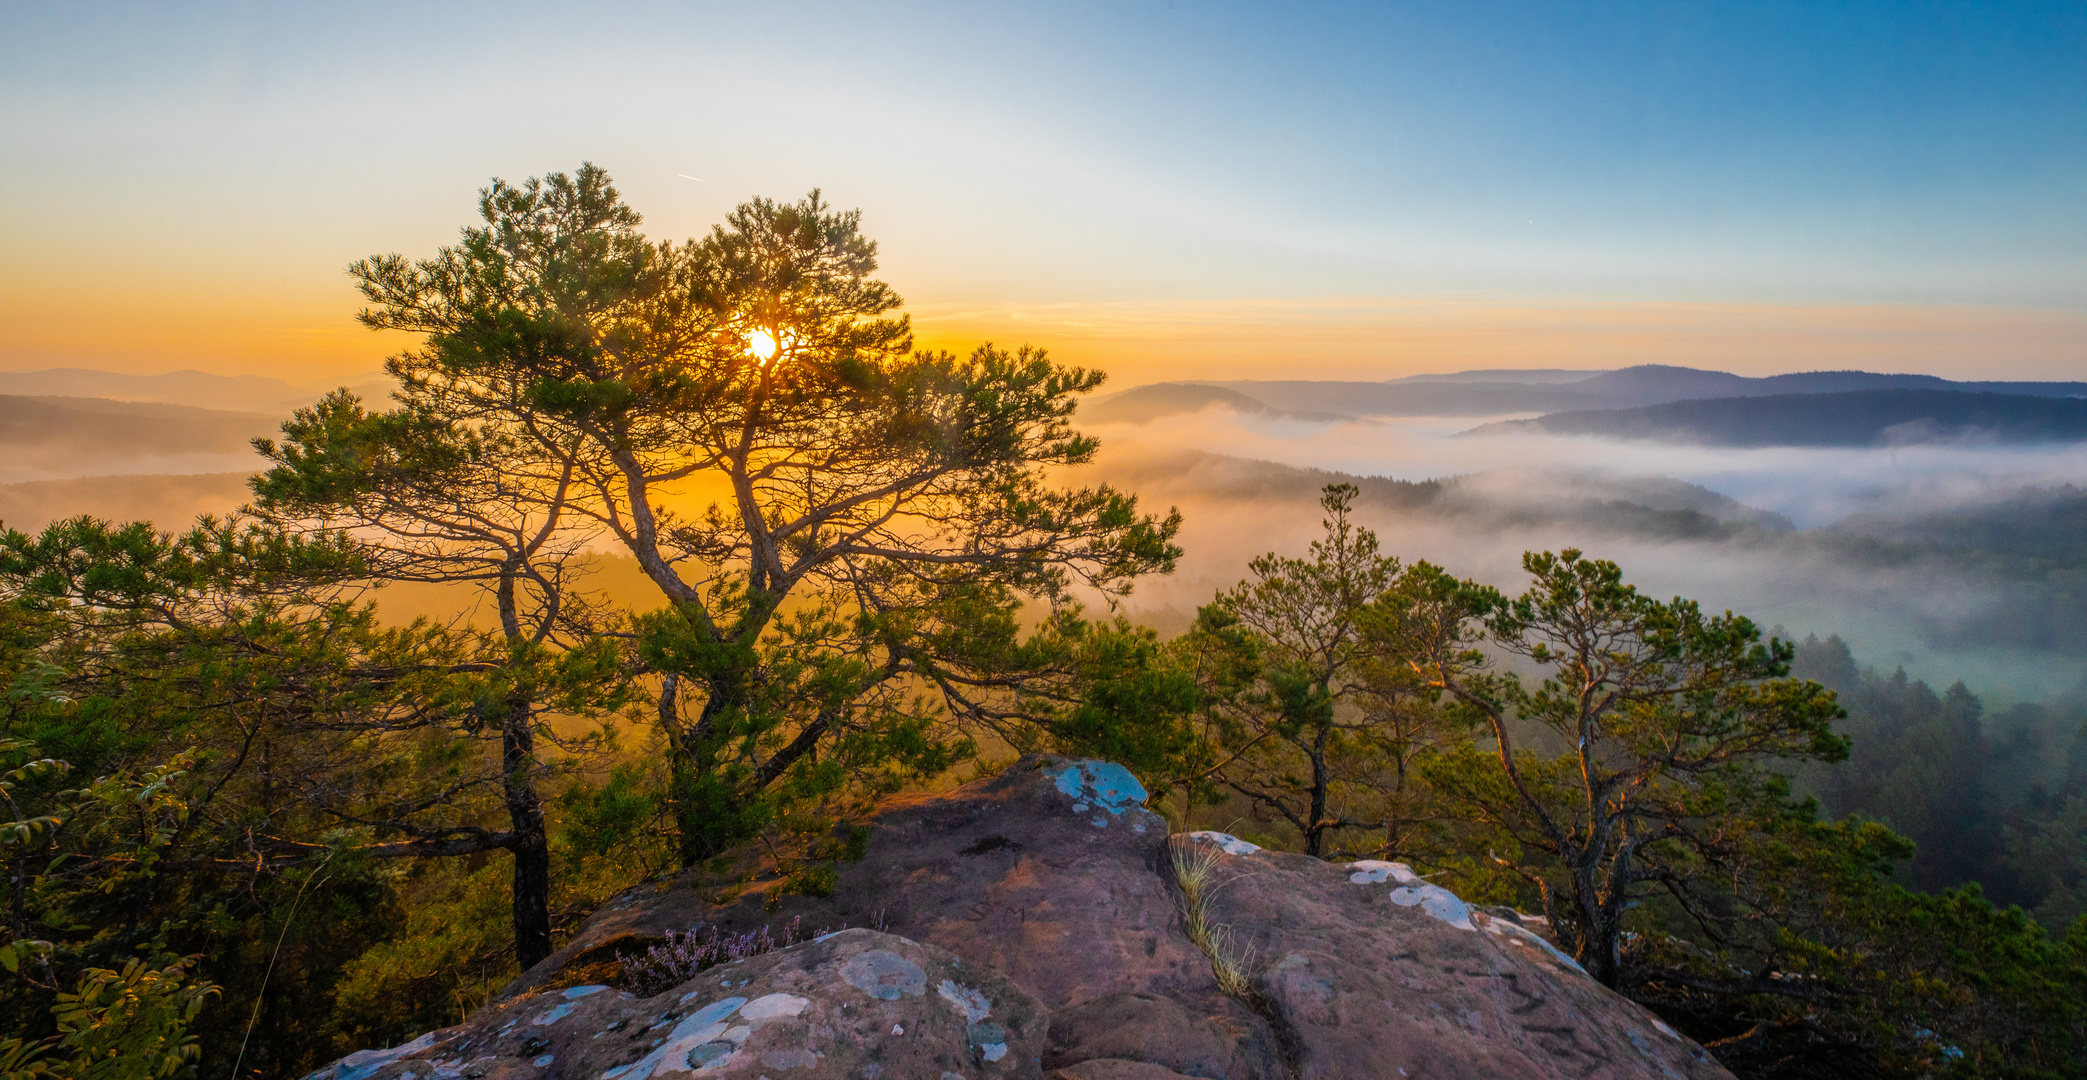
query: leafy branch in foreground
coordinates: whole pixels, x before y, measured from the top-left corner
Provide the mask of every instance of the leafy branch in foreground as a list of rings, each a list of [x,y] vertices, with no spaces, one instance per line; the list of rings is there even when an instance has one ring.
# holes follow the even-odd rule
[[[74,991],[60,994],[52,1010],[60,1034],[35,1043],[16,1037],[0,1038],[0,1080],[166,1080],[192,1068],[200,1055],[196,1039],[185,1031],[218,988],[191,981],[187,968],[180,963],[157,969],[133,959],[120,970],[92,969],[82,973]]]

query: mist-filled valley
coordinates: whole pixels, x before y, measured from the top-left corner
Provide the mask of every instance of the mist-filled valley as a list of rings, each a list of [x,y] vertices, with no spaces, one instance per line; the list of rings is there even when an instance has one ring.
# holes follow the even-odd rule
[[[1640,407],[1673,399],[1701,409],[1732,401],[1681,396],[1711,391],[1771,402],[1795,389],[1826,400],[1852,391],[2009,396],[2079,406],[2087,383],[1945,384],[1933,378],[1836,373],[1748,380],[1714,372],[1657,368],[1605,373],[1479,372],[1371,383],[1182,383],[1104,390],[1085,401],[1076,420],[1102,443],[1099,457],[1066,478],[1120,486],[1152,509],[1180,508],[1184,555],[1173,575],[1144,579],[1120,605],[1134,620],[1173,635],[1264,551],[1300,551],[1319,530],[1319,489],[1336,481],[1357,485],[1356,520],[1378,532],[1388,553],[1508,588],[1518,582],[1523,551],[1577,548],[1618,562],[1644,591],[1738,612],[1791,638],[1839,636],[1861,664],[1946,686],[1960,681],[1995,707],[2080,696],[2087,675],[2087,441],[2053,438],[2024,442],[1933,435],[1871,446],[1703,445],[1680,432],[1649,440],[1553,433],[1492,410],[1503,404]],[[177,384],[108,377],[129,399],[0,397],[0,438],[8,445],[13,481],[0,485],[0,523],[31,532],[77,513],[177,528],[204,514],[228,515],[250,498],[245,480],[260,463],[247,441],[271,433],[282,416],[145,400],[155,393],[190,403],[216,394],[248,401],[287,391],[283,412],[316,396],[273,382],[254,388],[194,373]],[[6,375],[27,388],[83,389],[102,372]],[[436,614],[441,600],[393,600],[398,613]],[[370,378],[355,388],[379,407],[388,385]],[[676,496],[685,513],[707,504],[715,492]]]
[[[1262,551],[1299,549],[1317,530],[1319,488],[1336,480],[1358,484],[1357,518],[1381,534],[1388,552],[1505,586],[1517,577],[1521,552],[1577,547],[1621,562],[1642,588],[1740,612],[1796,636],[1839,634],[1866,664],[1898,667],[1943,684],[1960,680],[1993,701],[2038,700],[2078,688],[2087,670],[2087,490],[2087,442],[2063,439],[2008,443],[1945,436],[1873,446],[1709,446],[1683,441],[1604,438],[1507,427],[1519,414],[1475,412],[1513,394],[1524,404],[1604,405],[1757,389],[1756,401],[1814,384],[1827,399],[1867,383],[1913,382],[1930,394],[1937,379],[1837,373],[1752,380],[1686,369],[1641,369],[1610,374],[1541,373],[1548,383],[1512,382],[1521,372],[1483,372],[1365,384],[1311,383],[1163,384],[1097,393],[1082,406],[1077,422],[1102,442],[1099,459],[1068,476],[1121,486],[1151,508],[1181,508],[1185,555],[1174,575],[1141,581],[1124,609],[1161,630],[1176,630]],[[129,399],[0,397],[0,437],[11,463],[0,484],[0,523],[30,531],[77,513],[177,527],[204,513],[227,514],[248,500],[245,479],[260,463],[248,441],[272,433],[287,409],[311,400],[282,383],[247,391],[248,400],[285,389],[294,396],[273,414],[144,401],[152,382],[108,377]],[[2001,388],[2077,405],[2087,384],[1954,384],[1973,400]],[[197,375],[164,396],[190,401],[239,392]],[[368,379],[355,389],[380,407],[387,386]],[[67,372],[66,390],[92,386],[92,372]],[[1348,404],[1349,415],[1295,406]],[[1400,415],[1410,408],[1447,408],[1441,415]],[[1374,401],[1356,385],[1396,392]],[[1675,398],[1701,408],[1723,399]]]
[[[1356,518],[1381,534],[1387,552],[1514,589],[1524,551],[1575,547],[1618,562],[1643,590],[1742,613],[1799,645],[1797,673],[1834,686],[1851,712],[1852,763],[1799,770],[1800,785],[1837,813],[1872,815],[1915,837],[1922,847],[1903,875],[1930,890],[1982,881],[1997,900],[2033,907],[2050,926],[2087,911],[2080,843],[2087,760],[2087,447],[2076,434],[2046,432],[2031,438],[1918,424],[1841,439],[1816,435],[1823,418],[1842,415],[1849,394],[1930,394],[1935,402],[2024,402],[2033,408],[2081,409],[2083,384],[1991,385],[1876,389],[1895,380],[1844,373],[1745,381],[1673,370],[1642,372],[1624,394],[1594,395],[1547,371],[1547,383],[1501,385],[1518,373],[1492,372],[1373,385],[1292,383],[1164,384],[1123,391],[1088,408],[1105,447],[1095,472],[1148,498],[1183,508],[1186,556],[1176,577],[1149,585],[1127,603],[1144,622],[1173,631],[1187,626],[1196,608],[1262,550],[1299,550],[1320,529],[1314,494],[1328,482],[1357,486]],[[1724,393],[1760,388],[1748,398],[1689,400],[1665,408],[1746,421],[1806,380],[1822,388],[1807,437],[1731,439],[1667,428],[1625,439],[1485,408],[1654,401],[1710,386]]]
[[[1486,417],[1317,417],[1190,398],[1128,421],[1093,425],[1105,448],[1094,471],[1154,502],[1183,507],[1187,556],[1176,576],[1144,587],[1130,606],[1188,610],[1262,550],[1299,546],[1318,527],[1313,505],[1319,486],[1339,478],[1361,486],[1358,516],[1383,535],[1388,551],[1503,585],[1514,580],[1522,551],[1578,547],[1618,561],[1650,593],[1688,596],[1795,634],[1840,634],[1869,665],[1898,666],[1946,683],[1960,680],[1999,700],[2038,699],[2074,689],[2087,674],[2087,630],[2079,620],[2087,547],[2081,528],[2087,509],[2087,450],[2077,440],[1998,445],[1946,440],[1868,447],[1728,447],[1552,435],[1538,430],[1467,434],[1494,421]],[[1088,409],[1097,419],[1112,418],[1148,392],[1137,388]]]
[[[1856,701],[1857,763],[1922,736],[1953,685],[1986,717],[1954,747],[1925,749],[1955,763],[1972,790],[1948,830],[1920,797],[1925,781],[1842,780],[1855,769],[1811,767],[1803,783],[1838,813],[1867,813],[1920,836],[1925,846],[1904,876],[1929,888],[2000,879],[1999,898],[2039,907],[2054,926],[2079,913],[2079,867],[2035,871],[2016,864],[2037,824],[2009,813],[2087,783],[2087,490],[2087,444],[2071,440],[1997,441],[1946,435],[1870,446],[1706,446],[1674,432],[1655,440],[1562,435],[1485,410],[1502,404],[1613,405],[1714,389],[1772,403],[1799,378],[1744,380],[1678,368],[1593,376],[1553,373],[1518,384],[1519,372],[1486,372],[1377,384],[1260,383],[1162,384],[1094,395],[1078,416],[1103,447],[1095,462],[1066,472],[1067,481],[1107,483],[1136,494],[1149,509],[1179,508],[1183,555],[1173,575],[1145,578],[1115,609],[1164,636],[1178,635],[1263,552],[1300,552],[1321,530],[1320,490],[1330,483],[1355,485],[1354,520],[1378,533],[1388,554],[1515,590],[1524,551],[1576,548],[1621,564],[1629,580],[1654,596],[1681,596],[1748,616],[1783,639],[1810,642],[1798,666]],[[32,532],[76,513],[176,528],[203,514],[227,515],[249,499],[246,471],[154,473],[178,453],[220,468],[254,460],[245,440],[273,426],[266,414],[73,398],[0,398],[18,417],[4,430],[44,472],[105,473],[0,485],[0,523]],[[406,584],[369,594],[387,618],[491,619],[486,601],[471,589]],[[639,609],[659,602],[630,557],[604,547],[594,555],[586,586]],[[1808,378],[1830,397],[1896,380],[1835,372]],[[2077,404],[2086,384],[2010,384],[1997,389],[2044,392],[2044,401]],[[1964,383],[1961,390],[1918,389],[1986,398],[1996,387]],[[674,497],[683,513],[697,512],[713,493]],[[1449,415],[1395,415],[1416,408],[1445,408]],[[1678,400],[1712,410],[1728,399]]]

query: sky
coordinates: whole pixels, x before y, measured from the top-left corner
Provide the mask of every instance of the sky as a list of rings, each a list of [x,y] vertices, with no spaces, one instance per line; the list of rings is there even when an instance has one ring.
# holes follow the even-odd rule
[[[1117,386],[1176,378],[1383,378],[1477,367],[1613,367],[1658,361],[1756,374],[1849,366],[1970,378],[2087,378],[2087,4],[2049,3],[1444,3],[548,4],[0,3],[0,370],[69,366],[147,373],[186,368],[321,382],[371,371],[400,342],[357,328],[346,263],[377,252],[427,255],[469,223],[480,186],[595,163],[607,168],[657,238],[699,235],[747,196],[795,197],[816,186],[838,205],[858,207],[928,346],[1043,343],[1061,360],[1109,369]]]

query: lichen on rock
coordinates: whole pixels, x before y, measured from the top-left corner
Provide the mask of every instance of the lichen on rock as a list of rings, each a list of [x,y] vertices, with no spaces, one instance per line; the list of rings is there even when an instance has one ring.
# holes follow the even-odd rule
[[[1213,831],[1196,831],[1185,834],[1188,838],[1213,844],[1226,854],[1236,856],[1250,855],[1262,850],[1259,846],[1226,833]]]
[[[394,1050],[361,1053],[311,1075],[314,1080],[511,1080],[667,1080],[678,1077],[754,1078],[786,1070],[794,1080],[957,1075],[969,1080],[1036,1076],[1048,1028],[1047,1013],[1033,997],[996,974],[969,966],[941,949],[867,930],[849,930],[713,970],[651,999],[594,991],[566,1001],[563,992],[514,999],[491,1007],[457,1028],[436,1032]],[[506,1023],[515,1015],[548,1016],[558,1014],[527,1040]],[[953,992],[926,994],[930,978]]]

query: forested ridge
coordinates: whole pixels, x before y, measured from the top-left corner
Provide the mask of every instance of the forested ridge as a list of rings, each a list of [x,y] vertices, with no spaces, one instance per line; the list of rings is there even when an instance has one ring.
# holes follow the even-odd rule
[[[1583,435],[1734,447],[1807,446],[1841,447],[1913,445],[1926,443],[2001,444],[2078,441],[2087,437],[2087,398],[1927,389],[1871,389],[1836,392],[1691,400],[1633,408],[1561,411],[1530,420],[1497,421],[1480,426],[1468,434],[1481,435],[1537,430],[1556,435]]]
[[[828,892],[862,842],[849,823],[887,793],[944,787],[1038,750],[1106,758],[1131,768],[1176,829],[1216,828],[1327,860],[1400,859],[1468,897],[1537,913],[1590,976],[1651,1008],[1743,1076],[2069,1076],[2087,1072],[2087,732],[2079,700],[1986,712],[1971,693],[1866,670],[1838,639],[1785,642],[1742,616],[1640,593],[1622,567],[1580,550],[1530,551],[1515,591],[1386,552],[1352,514],[1360,487],[1328,477],[1320,536],[1306,550],[1266,552],[1168,638],[1113,615],[1109,603],[1177,562],[1180,519],[1110,485],[1064,486],[1058,478],[1096,453],[1074,410],[1104,380],[1029,348],[920,352],[857,215],[807,199],[746,202],[705,238],[657,243],[598,168],[485,190],[478,223],[432,257],[376,256],[353,265],[368,326],[416,336],[386,367],[401,388],[389,404],[333,393],[263,439],[246,509],[190,526],[73,519],[0,536],[0,1013],[0,1075],[292,1077],[350,1050],[395,1044],[471,1013],[620,891],[686,871],[727,890],[755,852],[783,891]],[[476,618],[381,620],[378,586],[440,586],[470,597]],[[645,600],[616,599],[593,578],[603,549],[641,568]],[[1384,488],[1385,498],[1436,499],[1431,483]]]

